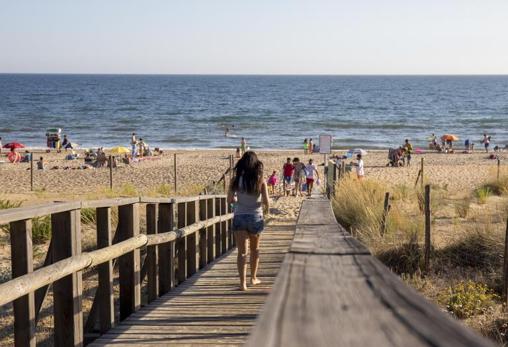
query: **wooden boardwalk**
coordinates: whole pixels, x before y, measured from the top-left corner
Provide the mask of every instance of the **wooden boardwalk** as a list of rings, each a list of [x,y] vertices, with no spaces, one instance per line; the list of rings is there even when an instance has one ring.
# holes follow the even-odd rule
[[[191,277],[172,291],[135,313],[95,341],[91,346],[154,345],[240,345],[244,344],[273,284],[285,255],[293,239],[295,225],[275,225],[265,228],[261,242],[261,255],[259,275],[263,283],[246,292],[238,291],[238,279],[236,263],[237,250],[231,251]]]

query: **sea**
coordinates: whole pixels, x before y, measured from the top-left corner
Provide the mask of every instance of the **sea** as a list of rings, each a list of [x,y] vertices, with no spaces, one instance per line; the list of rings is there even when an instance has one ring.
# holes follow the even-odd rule
[[[466,139],[479,143],[485,131],[492,137],[492,143],[502,145],[508,143],[508,76],[306,76],[266,75],[85,75],[63,74],[0,74],[0,133],[3,143],[17,141],[31,147],[44,147],[46,143],[45,133],[48,128],[61,128],[71,141],[84,148],[102,146],[128,146],[131,133],[135,132],[153,147],[170,148],[235,148],[244,136],[250,148],[277,149],[301,148],[304,138],[312,139],[317,145],[320,134],[333,135],[333,148],[387,148],[400,145],[408,137],[416,146],[425,146],[429,135],[456,134],[462,141]],[[225,128],[231,129],[226,137]]]

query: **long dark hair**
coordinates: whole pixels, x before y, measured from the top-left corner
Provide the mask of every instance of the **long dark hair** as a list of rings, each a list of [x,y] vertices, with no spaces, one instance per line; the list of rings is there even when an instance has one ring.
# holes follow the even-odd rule
[[[244,154],[234,167],[234,177],[231,183],[231,190],[235,192],[242,191],[252,194],[259,194],[261,191],[261,185],[263,181],[263,164],[258,158],[255,152],[251,151],[244,152]],[[240,177],[242,180],[242,184],[240,187]]]

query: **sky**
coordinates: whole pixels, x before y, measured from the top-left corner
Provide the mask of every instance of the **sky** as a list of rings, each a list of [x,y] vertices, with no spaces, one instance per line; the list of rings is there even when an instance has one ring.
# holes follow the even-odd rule
[[[103,0],[0,0],[0,73],[105,73],[160,74],[508,74],[508,0],[307,0]]]

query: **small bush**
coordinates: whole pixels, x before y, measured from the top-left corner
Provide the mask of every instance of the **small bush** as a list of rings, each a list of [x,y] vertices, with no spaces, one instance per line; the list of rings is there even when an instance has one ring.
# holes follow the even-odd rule
[[[504,176],[497,180],[490,181],[481,186],[480,189],[488,189],[490,190],[492,194],[500,196],[504,194],[508,193],[508,176]]]
[[[165,197],[170,196],[172,191],[171,186],[170,184],[162,184],[158,186],[155,191],[157,195],[161,195]]]
[[[454,206],[455,207],[455,211],[458,216],[462,218],[466,218],[469,212],[471,200],[470,198],[466,198],[456,202]]]
[[[119,191],[119,194],[123,196],[138,196],[139,194],[136,188],[133,184],[127,183],[128,184],[124,184]]]
[[[442,294],[439,299],[447,308],[449,312],[453,313],[456,317],[461,319],[468,318],[475,315],[485,313],[490,307],[494,305],[495,301],[499,297],[495,294],[493,294],[485,284],[469,281],[462,281],[455,285],[450,287],[448,293]]]
[[[91,225],[95,225],[96,223],[96,210],[93,208],[84,208],[82,209],[81,210],[81,222],[82,224]]]
[[[478,188],[475,192],[475,194],[478,200],[478,203],[483,204],[485,204],[487,201],[488,197],[492,195],[492,191],[491,188],[484,186],[485,187]]]
[[[421,263],[423,256],[423,248],[418,244],[417,235],[413,235],[408,242],[388,248],[377,253],[376,257],[394,272],[400,275],[404,274],[412,276],[420,271]]]
[[[32,239],[35,244],[41,244],[47,242],[51,237],[51,220],[49,215],[44,217],[38,217],[32,219]]]

